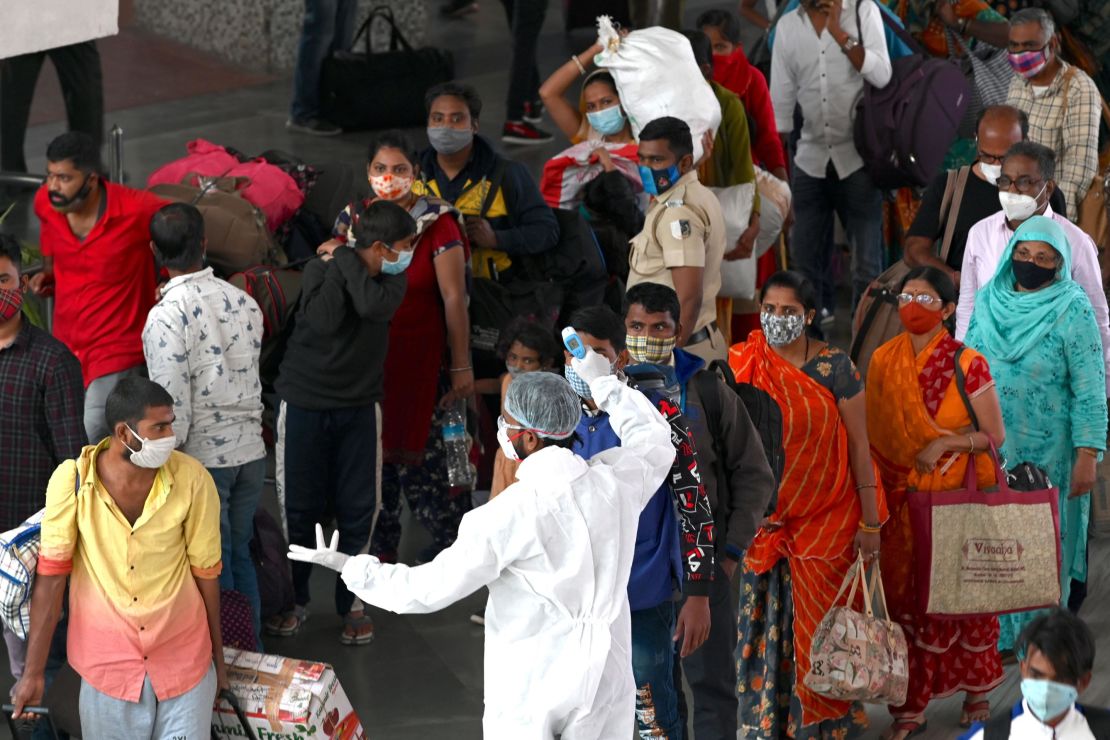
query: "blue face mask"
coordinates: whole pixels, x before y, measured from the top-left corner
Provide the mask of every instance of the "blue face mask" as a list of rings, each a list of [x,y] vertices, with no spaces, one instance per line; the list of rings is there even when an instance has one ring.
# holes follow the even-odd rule
[[[655,170],[640,164],[639,169],[640,176],[646,193],[656,197],[672,188],[681,176],[676,164],[666,169],[660,170]]]
[[[623,114],[619,105],[615,105],[608,108],[593,112],[588,112],[586,114],[589,125],[599,133],[604,136],[614,135],[622,131],[625,126],[627,119]]]
[[[1078,697],[1078,691],[1076,687],[1047,680],[1026,678],[1021,681],[1021,692],[1030,709],[1037,718],[1043,722],[1049,721],[1061,716],[1074,704]]]
[[[390,262],[383,259],[382,264],[381,273],[389,275],[398,275],[404,272],[411,263],[415,249],[397,252],[398,256],[396,261]]]

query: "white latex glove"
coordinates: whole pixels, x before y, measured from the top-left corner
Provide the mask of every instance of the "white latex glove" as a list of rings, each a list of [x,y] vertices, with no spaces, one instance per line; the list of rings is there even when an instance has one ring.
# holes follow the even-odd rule
[[[585,359],[572,358],[571,364],[574,371],[585,381],[590,384],[599,378],[608,376],[612,374],[609,361],[602,355],[588,348]]]
[[[333,533],[330,546],[326,542],[322,526],[319,522],[316,526],[316,537],[317,543],[316,550],[296,545],[290,545],[288,556],[290,560],[305,562],[323,566],[330,569],[341,572],[351,556],[338,552],[338,546],[339,534],[338,530]]]

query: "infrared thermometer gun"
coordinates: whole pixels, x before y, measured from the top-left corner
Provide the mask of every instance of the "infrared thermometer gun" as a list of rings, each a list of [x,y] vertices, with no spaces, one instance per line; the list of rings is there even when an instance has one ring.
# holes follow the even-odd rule
[[[570,354],[580,360],[586,358],[586,349],[573,328],[568,326],[562,330],[561,336],[565,347]]]

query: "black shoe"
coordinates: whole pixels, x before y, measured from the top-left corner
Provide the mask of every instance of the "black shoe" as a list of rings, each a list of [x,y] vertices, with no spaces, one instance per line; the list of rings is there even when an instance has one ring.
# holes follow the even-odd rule
[[[441,15],[451,18],[459,18],[474,12],[478,12],[479,7],[476,0],[450,0],[440,8]]]
[[[545,109],[541,100],[537,100],[532,102],[525,102],[524,109],[523,120],[528,123],[536,125],[542,123],[544,115]]]
[[[286,130],[293,132],[325,137],[330,136],[334,136],[342,134],[342,128],[321,119],[310,119],[299,121],[291,118],[286,121]]]

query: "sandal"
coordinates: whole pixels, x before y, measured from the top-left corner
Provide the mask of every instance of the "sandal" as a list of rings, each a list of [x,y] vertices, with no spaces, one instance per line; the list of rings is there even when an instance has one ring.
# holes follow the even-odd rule
[[[375,635],[373,622],[370,616],[366,614],[364,610],[350,612],[344,616],[344,627],[340,637],[340,642],[345,645],[357,646],[368,644],[373,641]]]
[[[907,740],[924,732],[927,728],[928,723],[922,715],[916,719],[911,719],[895,720],[891,726],[882,734],[883,740],[891,740],[900,733],[906,733],[902,735],[902,740]]]
[[[276,615],[268,619],[264,625],[264,630],[268,635],[280,637],[291,637],[297,635],[307,618],[308,613],[305,607],[297,605],[292,611]]]
[[[985,722],[990,719],[990,702],[986,699],[974,700],[976,701],[964,700],[960,722],[960,727],[966,729],[977,723]]]

